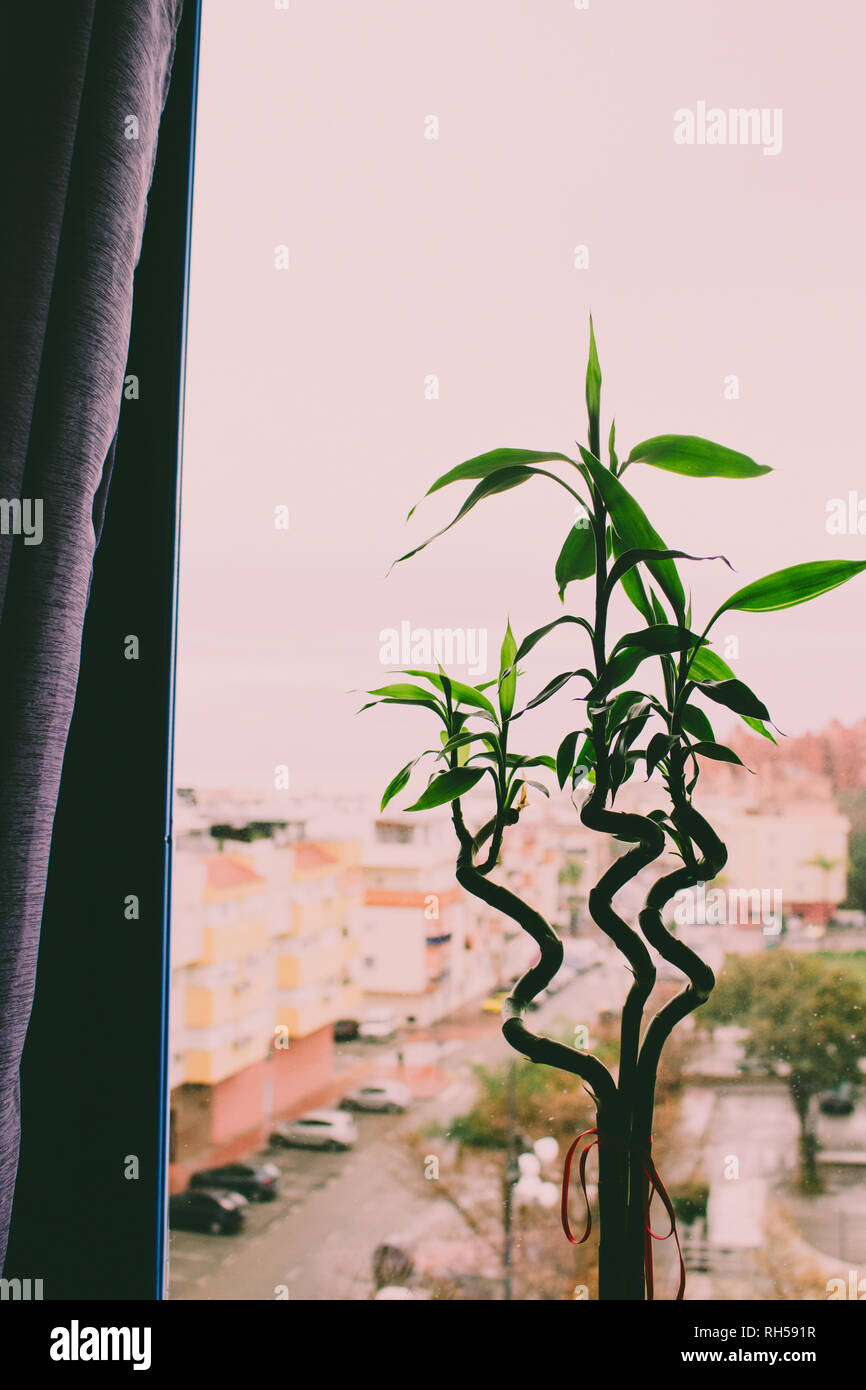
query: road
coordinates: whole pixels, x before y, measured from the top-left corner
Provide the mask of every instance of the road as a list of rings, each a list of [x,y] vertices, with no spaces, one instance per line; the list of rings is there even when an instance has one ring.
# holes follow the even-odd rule
[[[379,1243],[420,1220],[445,1220],[444,1204],[405,1139],[432,1121],[443,1123],[468,1109],[476,1092],[470,1064],[494,1065],[514,1055],[501,1036],[499,1020],[472,1007],[426,1030],[421,1037],[399,1042],[407,1067],[436,1065],[445,1074],[444,1085],[435,1096],[417,1101],[405,1116],[359,1115],[360,1138],[350,1153],[329,1153],[298,1149],[270,1151],[249,1158],[276,1162],[281,1172],[281,1194],[275,1202],[249,1205],[246,1230],[236,1236],[220,1236],[180,1231],[170,1233],[170,1299],[219,1300],[299,1299],[344,1301],[370,1298],[373,1291],[372,1256]],[[533,1029],[559,1033],[570,1023],[591,1025],[599,1007],[619,1007],[629,978],[615,952],[608,961],[581,976],[531,1016]],[[338,1070],[347,1070],[370,1053],[371,1044],[352,1044],[339,1048]],[[384,1072],[397,1066],[397,1046],[378,1047],[376,1055]]]

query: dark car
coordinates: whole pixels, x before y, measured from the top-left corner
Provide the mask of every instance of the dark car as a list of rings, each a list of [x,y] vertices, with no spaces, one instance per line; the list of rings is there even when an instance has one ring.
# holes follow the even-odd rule
[[[855,1106],[851,1084],[843,1083],[833,1090],[822,1092],[819,1096],[819,1108],[822,1114],[836,1116],[847,1116],[853,1113]]]
[[[168,1203],[168,1218],[170,1228],[222,1234],[237,1232],[244,1226],[246,1199],[239,1194],[226,1191],[191,1190],[171,1196]]]
[[[350,1019],[340,1019],[335,1022],[333,1026],[333,1032],[334,1040],[338,1042],[357,1040],[359,1033],[359,1024],[358,1020]]]
[[[199,1171],[190,1178],[189,1189],[223,1189],[240,1194],[251,1201],[273,1201],[278,1195],[279,1170],[274,1164],[256,1165],[241,1163],[233,1163],[216,1168]]]

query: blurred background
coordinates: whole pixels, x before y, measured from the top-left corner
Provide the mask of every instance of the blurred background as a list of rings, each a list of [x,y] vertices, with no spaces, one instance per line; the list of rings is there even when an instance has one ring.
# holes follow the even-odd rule
[[[420,711],[355,711],[400,666],[442,664],[472,684],[494,677],[507,616],[518,638],[562,613],[552,568],[574,517],[567,496],[543,479],[486,502],[433,546],[385,577],[391,562],[452,519],[469,487],[446,488],[403,521],[437,475],[499,445],[572,452],[586,432],[583,385],[591,310],[601,359],[603,430],[615,415],[618,451],[659,432],[697,433],[743,451],[774,472],[740,483],[630,468],[628,483],[669,545],[731,561],[684,568],[697,622],[738,585],[799,560],[864,556],[864,198],[849,161],[866,134],[859,69],[866,19],[848,0],[830,0],[818,29],[806,1],[576,5],[570,0],[445,0],[436,4],[205,0],[197,136],[183,471],[171,1017],[171,1298],[595,1298],[594,1242],[568,1247],[556,1211],[564,1148],[594,1120],[587,1094],[512,1055],[498,1031],[502,993],[535,957],[533,943],[456,886],[448,809],[408,816],[409,792],[378,810],[386,782],[436,736]],[[717,649],[768,706],[784,737],[777,746],[714,721],[754,773],[708,764],[698,801],[730,849],[722,878],[671,908],[672,924],[717,970],[718,993],[665,1050],[653,1153],[678,1213],[692,1300],[850,1297],[866,1258],[866,1111],[859,1088],[866,963],[866,749],[861,586],[857,581],[813,603],[773,615],[726,614]],[[499,874],[563,933],[567,960],[532,1024],[616,1063],[619,1012],[630,976],[588,916],[586,898],[614,849],[582,827],[567,797],[537,797],[505,845]],[[525,695],[576,662],[569,626],[533,651]],[[529,751],[553,753],[574,712],[567,689],[535,713]],[[706,112],[755,111],[750,141],[711,143]],[[676,1253],[657,1241],[660,1297],[676,1290]],[[640,879],[615,904],[634,915],[649,883]],[[590,592],[572,584],[565,611],[589,614]],[[651,810],[643,784],[628,784],[622,806]],[[682,982],[663,967],[653,1005]],[[686,112],[694,115],[694,144],[677,143]]]

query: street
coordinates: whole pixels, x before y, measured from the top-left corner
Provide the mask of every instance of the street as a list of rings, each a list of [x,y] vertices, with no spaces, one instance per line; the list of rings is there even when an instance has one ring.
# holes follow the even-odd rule
[[[276,1163],[281,1172],[280,1195],[275,1202],[249,1205],[245,1231],[230,1237],[182,1231],[170,1232],[170,1299],[265,1299],[288,1298],[348,1300],[369,1298],[374,1290],[372,1258],[378,1244],[420,1220],[446,1223],[453,1208],[437,1196],[435,1182],[427,1181],[405,1138],[435,1121],[444,1124],[468,1108],[476,1092],[470,1064],[496,1065],[515,1055],[501,1036],[499,1017],[481,1013],[477,1002],[424,1031],[423,1036],[388,1045],[353,1043],[338,1048],[337,1073],[373,1056],[385,1075],[399,1076],[398,1046],[406,1066],[434,1066],[445,1074],[438,1094],[416,1101],[404,1116],[358,1115],[359,1141],[352,1152],[334,1153],[300,1149],[263,1150],[251,1159]],[[619,991],[625,993],[628,977],[615,951],[603,964],[578,977],[530,1017],[533,1030],[560,1031],[568,1025],[591,1024],[600,1006],[617,1005]]]

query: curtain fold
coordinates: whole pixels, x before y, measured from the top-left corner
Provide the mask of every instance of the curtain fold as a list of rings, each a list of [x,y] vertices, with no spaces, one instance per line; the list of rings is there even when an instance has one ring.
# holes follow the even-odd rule
[[[94,555],[104,510],[124,381],[133,291],[162,112],[169,84],[182,0],[57,0],[50,4],[6,6],[0,14],[0,111],[4,125],[0,177],[4,211],[0,236],[0,1269],[5,1252],[19,1144],[19,1068],[34,992],[38,943],[54,813],[77,682],[82,631]],[[58,1085],[74,1059],[75,1037],[57,1038]],[[69,903],[69,931],[87,931],[87,902]]]

